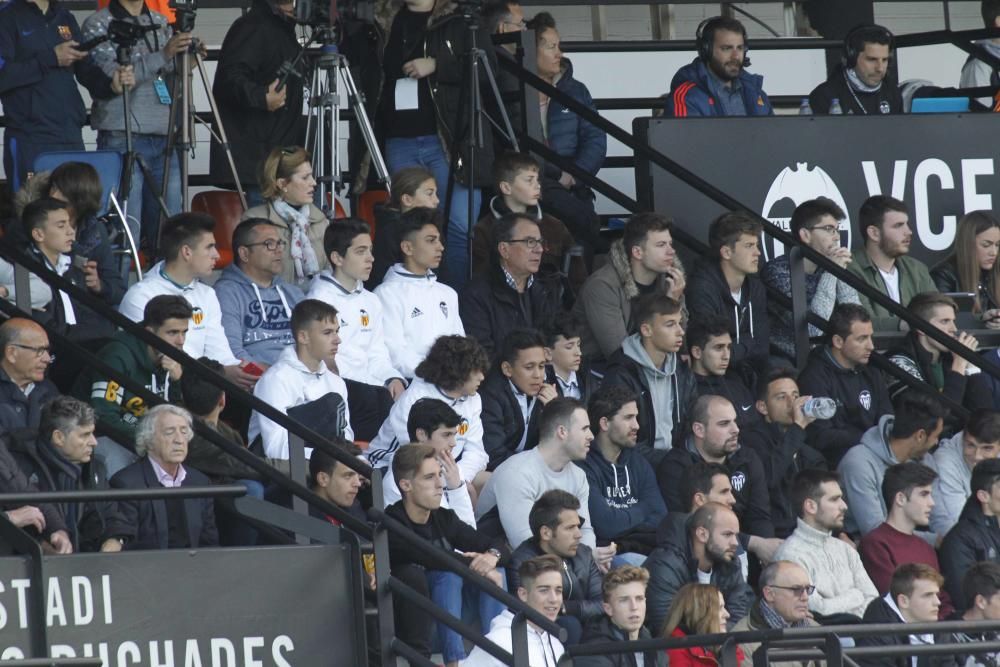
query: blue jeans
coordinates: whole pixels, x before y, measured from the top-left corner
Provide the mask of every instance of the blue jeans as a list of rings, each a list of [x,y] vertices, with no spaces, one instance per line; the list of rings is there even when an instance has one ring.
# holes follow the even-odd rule
[[[612,560],[612,569],[627,565],[639,567],[643,566],[647,556],[639,553],[627,552],[628,553],[616,554]]]
[[[161,211],[157,199],[162,187],[167,136],[163,135],[133,133],[133,150],[149,171],[154,183],[145,184],[143,173],[138,164],[134,165],[128,199],[128,213],[129,225],[137,243],[149,249],[157,248],[158,231]],[[169,216],[181,212],[181,177],[178,157],[176,151],[171,160],[167,194],[164,199]],[[97,149],[124,152],[126,148],[125,132],[100,130],[97,137]]]
[[[406,167],[420,166],[429,170],[434,175],[440,198],[439,210],[444,211],[450,165],[439,138],[435,134],[410,138],[387,138],[386,143],[386,162],[391,175]],[[469,275],[469,231],[475,220],[469,221],[468,214],[469,189],[457,181],[454,185],[446,234],[446,248],[444,260],[447,264],[449,283],[457,290],[466,283]],[[482,202],[480,190],[473,188],[472,193],[474,215],[478,215]]]
[[[442,610],[461,620],[464,601],[477,605],[483,634],[487,633],[493,619],[505,610],[504,605],[473,586],[464,586],[462,578],[453,572],[427,570],[426,574],[432,600]],[[437,623],[437,630],[441,654],[445,663],[463,660],[466,656],[463,640],[460,635],[443,624]]]

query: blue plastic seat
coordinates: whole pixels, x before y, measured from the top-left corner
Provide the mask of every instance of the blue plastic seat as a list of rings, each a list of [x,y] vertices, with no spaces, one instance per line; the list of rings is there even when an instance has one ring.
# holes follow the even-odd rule
[[[123,166],[122,154],[116,151],[104,150],[97,151],[70,151],[48,152],[38,155],[33,166],[34,173],[49,171],[66,162],[82,162],[90,164],[97,170],[103,189],[101,209],[97,216],[103,216],[109,208],[111,191],[117,192],[120,184]]]

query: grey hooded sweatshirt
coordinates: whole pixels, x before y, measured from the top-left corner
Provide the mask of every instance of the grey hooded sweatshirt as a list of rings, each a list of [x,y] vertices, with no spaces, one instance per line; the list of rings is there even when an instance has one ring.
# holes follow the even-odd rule
[[[292,309],[306,297],[299,287],[287,283],[279,276],[275,277],[270,287],[260,287],[233,263],[225,268],[214,287],[222,310],[222,323],[230,346],[236,358],[272,365],[276,362],[283,349],[294,342],[290,324]]]
[[[677,355],[673,353],[667,354],[662,368],[656,368],[642,345],[640,336],[633,335],[626,338],[621,346],[624,354],[640,366],[649,389],[651,402],[655,407],[655,428],[654,449],[665,451],[672,447],[673,416],[675,412],[674,403],[677,399]]]

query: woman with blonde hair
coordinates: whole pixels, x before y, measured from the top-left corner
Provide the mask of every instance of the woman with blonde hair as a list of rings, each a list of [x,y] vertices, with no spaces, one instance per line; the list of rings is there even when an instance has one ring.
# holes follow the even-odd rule
[[[1000,328],[1000,264],[997,260],[1000,253],[1000,221],[991,211],[979,210],[967,213],[959,219],[954,242],[954,252],[930,273],[936,286],[942,293],[965,292],[975,294],[975,299],[973,312],[979,315],[988,328]]]
[[[725,601],[722,594],[716,586],[708,584],[690,583],[680,588],[674,598],[661,637],[680,638],[696,635],[718,634],[726,631],[726,623],[730,616],[725,606]],[[691,646],[683,648],[667,649],[669,667],[700,667],[720,665],[719,654],[721,646]],[[743,662],[742,650],[737,646],[737,665]]]
[[[311,155],[300,146],[274,148],[261,165],[259,176],[261,191],[266,203],[250,208],[242,218],[265,218],[281,229],[285,243],[282,252],[284,260],[282,278],[288,283],[302,286],[329,264],[323,249],[324,234],[330,223],[323,212],[312,203],[316,184],[311,164]]]

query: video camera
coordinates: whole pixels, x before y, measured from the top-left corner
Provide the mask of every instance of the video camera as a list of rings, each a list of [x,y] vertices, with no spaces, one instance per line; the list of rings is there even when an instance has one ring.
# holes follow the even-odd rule
[[[300,24],[311,26],[315,28],[332,27],[338,23],[356,21],[371,25],[375,23],[375,0],[347,0],[338,5],[338,0],[296,0],[295,13],[295,21]]]
[[[146,25],[123,19],[113,19],[109,24],[106,34],[95,37],[80,44],[77,49],[83,51],[88,51],[105,42],[110,41],[121,49],[130,49],[148,32],[158,30],[160,26],[154,24]]]
[[[175,11],[175,19],[174,28],[176,32],[188,33],[193,31],[195,27],[196,17],[196,0],[170,0],[169,6]]]

